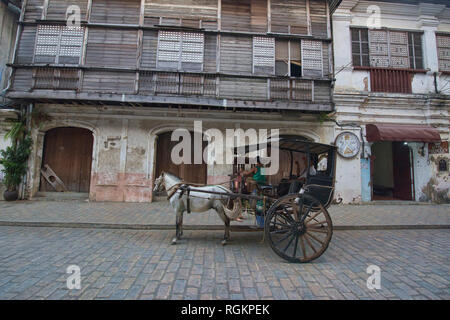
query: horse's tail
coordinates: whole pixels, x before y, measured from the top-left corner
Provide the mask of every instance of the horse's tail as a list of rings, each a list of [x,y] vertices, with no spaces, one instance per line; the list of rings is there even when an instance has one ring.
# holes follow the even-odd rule
[[[231,200],[233,202],[233,206],[232,209],[230,209],[228,208],[228,204],[223,204],[224,211],[226,216],[231,220],[234,220],[239,217],[239,216],[241,212],[242,211],[240,198],[236,198]]]

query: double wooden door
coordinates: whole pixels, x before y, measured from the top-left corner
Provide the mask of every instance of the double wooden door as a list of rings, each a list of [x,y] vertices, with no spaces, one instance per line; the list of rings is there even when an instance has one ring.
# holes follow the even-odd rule
[[[171,157],[172,148],[180,142],[176,141],[171,141],[171,131],[158,136],[156,154],[156,177],[160,176],[161,172],[167,172],[175,175],[187,182],[206,184],[207,182],[207,164],[202,161],[202,164],[194,164],[194,144],[192,138],[191,147],[191,164],[180,164],[178,165],[173,163]],[[202,146],[205,147],[205,141]]]
[[[93,145],[93,137],[92,132],[86,129],[69,127],[57,128],[48,131],[45,136],[44,143],[42,166],[48,165],[62,181],[65,185],[68,191],[75,192],[81,192],[85,193],[89,192],[90,183]],[[49,183],[41,176],[40,191],[55,191]]]

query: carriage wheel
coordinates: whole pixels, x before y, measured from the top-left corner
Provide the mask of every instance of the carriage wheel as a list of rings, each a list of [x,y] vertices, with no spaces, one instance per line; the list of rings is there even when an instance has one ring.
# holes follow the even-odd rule
[[[291,194],[281,198],[274,203],[269,210],[266,217],[265,228],[265,235],[275,253],[287,261],[301,263],[309,262],[317,258],[323,254],[328,246],[332,236],[332,222],[328,212],[318,200],[310,195]]]

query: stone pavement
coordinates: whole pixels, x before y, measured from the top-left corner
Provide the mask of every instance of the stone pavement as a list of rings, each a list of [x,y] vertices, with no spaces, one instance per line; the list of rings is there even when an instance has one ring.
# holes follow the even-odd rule
[[[169,246],[171,234],[166,231],[106,230],[92,229],[52,228],[0,227],[0,299],[450,299],[449,230],[371,230],[335,231],[329,248],[321,257],[309,264],[297,264],[287,263],[273,253],[269,246],[260,242],[261,238],[259,233],[234,233],[230,245],[224,247],[219,244],[223,233],[216,231],[186,231],[184,240],[175,246]],[[78,265],[81,269],[81,290],[68,290],[66,284],[68,275],[65,269],[70,265]],[[378,265],[381,270],[381,290],[367,289],[366,283],[368,276],[366,270],[369,265]],[[77,205],[79,215],[91,203],[84,206]],[[76,209],[70,203],[65,210]],[[130,211],[125,214],[137,215]]]
[[[172,209],[167,201],[163,201],[151,203],[111,203],[76,201],[22,201],[11,203],[0,201],[0,224],[25,222],[50,223],[91,223],[129,225],[158,225],[175,226],[175,216]],[[420,205],[413,204],[409,205],[334,205],[328,208],[335,227],[370,226],[443,226],[450,226],[450,205]],[[184,214],[184,225],[224,225],[214,210],[203,213]],[[255,224],[254,217],[249,215],[243,223],[232,222],[233,225]]]

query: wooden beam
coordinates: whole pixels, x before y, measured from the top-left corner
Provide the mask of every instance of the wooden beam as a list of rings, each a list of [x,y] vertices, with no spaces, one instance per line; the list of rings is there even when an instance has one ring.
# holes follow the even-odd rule
[[[146,0],[141,0],[140,11],[139,24],[140,26],[144,26],[145,14],[145,6]]]
[[[58,100],[71,101],[69,100],[86,101],[93,101],[102,104],[110,104],[119,103],[124,101],[128,103],[138,103],[146,105],[165,105],[170,104],[199,107],[200,106],[208,107],[209,106],[221,109],[233,108],[257,110],[267,110],[271,109],[282,110],[292,110],[316,112],[323,111],[332,111],[332,107],[331,103],[307,103],[300,101],[288,101],[284,100],[266,101],[242,100],[233,99],[221,99],[197,97],[178,96],[146,95],[99,93],[85,92],[78,93],[74,91],[44,90],[35,90],[31,92],[8,92],[7,97],[13,99],[29,99],[38,100],[47,99],[51,101]]]
[[[47,12],[49,3],[49,0],[44,0],[42,14],[41,18],[42,20],[46,20],[47,16]]]
[[[92,0],[88,0],[86,14],[86,21],[90,22],[90,20],[92,9]]]
[[[312,35],[311,19],[310,14],[310,4],[309,0],[306,0],[306,7],[307,21],[307,25],[308,35]]]
[[[19,16],[19,21],[22,22],[24,21],[24,17],[27,4],[28,0],[23,0],[21,9],[20,18]]]

